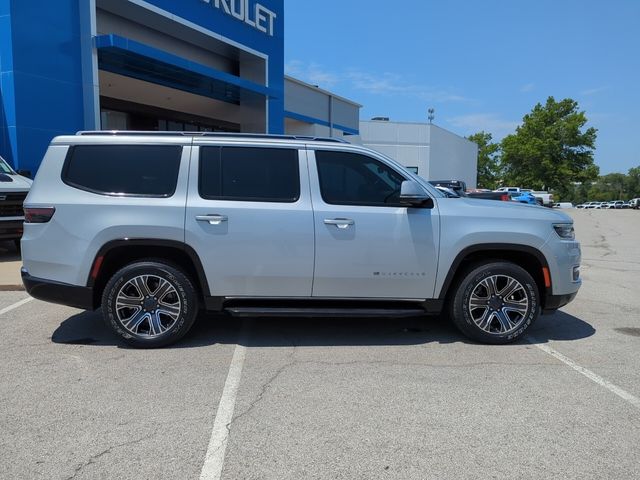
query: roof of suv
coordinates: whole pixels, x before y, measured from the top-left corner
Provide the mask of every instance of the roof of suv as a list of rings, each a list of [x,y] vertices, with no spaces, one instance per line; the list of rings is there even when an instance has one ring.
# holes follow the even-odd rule
[[[308,136],[264,134],[216,132],[169,132],[147,131],[81,131],[74,135],[59,136],[53,139],[51,144],[66,145],[93,143],[104,141],[104,143],[118,143],[126,138],[125,142],[149,142],[190,144],[193,140],[230,142],[235,143],[256,143],[307,144],[311,143],[327,145],[328,144],[350,146],[355,146],[346,140],[337,138]]]
[[[340,138],[309,136],[270,134],[246,133],[218,132],[192,132],[148,131],[80,131],[75,135],[82,136],[155,136],[215,138],[228,139],[259,140],[272,139],[270,140],[299,141],[304,141],[325,142],[349,144],[349,142]]]

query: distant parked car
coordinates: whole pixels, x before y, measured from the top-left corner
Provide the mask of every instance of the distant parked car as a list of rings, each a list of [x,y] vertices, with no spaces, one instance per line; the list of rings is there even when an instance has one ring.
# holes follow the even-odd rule
[[[537,204],[551,208],[553,205],[553,195],[545,191],[534,191],[530,189],[523,188],[517,187],[500,187],[495,191],[500,192],[517,193],[526,192],[531,193],[537,200]]]
[[[467,190],[465,181],[457,180],[430,180],[429,183],[437,188],[443,188],[451,190],[456,193],[460,197],[467,197],[477,199],[485,199],[492,200],[509,201],[510,199],[509,194],[502,192],[493,192],[489,190],[481,190],[477,189],[473,190]]]
[[[630,208],[636,209],[640,209],[640,198],[635,198],[631,200],[630,199],[629,204]]]
[[[538,205],[538,202],[536,198],[532,193],[528,192],[510,192],[509,195],[511,197],[511,201],[533,205]]]
[[[435,187],[441,187],[446,188],[452,190],[460,196],[465,196],[465,191],[467,190],[466,183],[461,180],[453,180],[430,180],[429,183]]]
[[[553,206],[555,208],[567,209],[571,209],[574,208],[574,205],[570,202],[560,202],[558,203],[554,203]],[[577,208],[582,208],[580,207],[575,207]]]
[[[462,196],[457,193],[457,192],[450,188],[439,186],[434,187],[441,192],[448,198],[459,198]]]

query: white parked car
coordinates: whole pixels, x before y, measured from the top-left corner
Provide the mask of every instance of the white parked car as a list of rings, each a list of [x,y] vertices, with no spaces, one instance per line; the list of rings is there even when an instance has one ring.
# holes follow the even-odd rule
[[[27,195],[32,184],[32,179],[25,177],[29,173],[25,171],[15,172],[2,157],[0,157],[0,241],[9,240],[13,241],[19,250],[20,245],[20,241],[23,231],[24,214],[23,211],[23,202]]]

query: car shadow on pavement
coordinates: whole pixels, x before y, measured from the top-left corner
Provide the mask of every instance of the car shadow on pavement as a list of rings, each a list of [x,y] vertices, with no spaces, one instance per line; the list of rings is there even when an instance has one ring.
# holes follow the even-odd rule
[[[217,344],[235,344],[239,342],[250,347],[316,346],[412,345],[432,342],[449,343],[466,341],[448,321],[438,317],[422,317],[397,319],[387,318],[261,318],[243,319],[222,315],[203,313],[199,317],[189,333],[180,342],[165,348],[191,348]],[[83,312],[66,319],[54,332],[51,338],[54,343],[102,346],[112,345],[127,348],[105,325],[100,311],[94,312]]]
[[[547,343],[551,341],[568,341],[577,340],[593,336],[596,332],[595,328],[590,324],[583,320],[560,310],[552,314],[541,316],[528,332],[528,337],[536,343]]]
[[[245,320],[222,315],[207,314],[200,315],[192,329],[183,340],[167,348],[193,348],[219,344],[235,344],[239,342],[249,347],[324,346],[387,346],[418,345],[430,343],[448,344],[453,343],[476,343],[464,337],[445,317],[384,318],[258,318]],[[110,345],[127,348],[105,325],[100,311],[79,313],[62,322],[52,335],[53,343],[104,346]],[[590,324],[564,312],[557,312],[552,315],[542,316],[529,332],[537,342],[544,343],[555,340],[576,340],[594,335],[595,330]]]

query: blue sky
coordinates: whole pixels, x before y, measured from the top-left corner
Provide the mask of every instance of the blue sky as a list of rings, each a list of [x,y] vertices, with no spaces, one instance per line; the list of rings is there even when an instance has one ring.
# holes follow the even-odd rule
[[[498,139],[514,131],[523,116],[538,102],[544,102],[548,96],[576,99],[599,132],[595,158],[603,173],[627,170],[640,164],[640,0],[526,0],[410,0],[394,1],[372,0],[285,0],[286,22],[285,48],[287,73],[363,104],[361,118],[388,116],[397,121],[426,121],[428,107],[436,109],[435,123],[456,133],[466,135],[482,130],[489,131]]]

